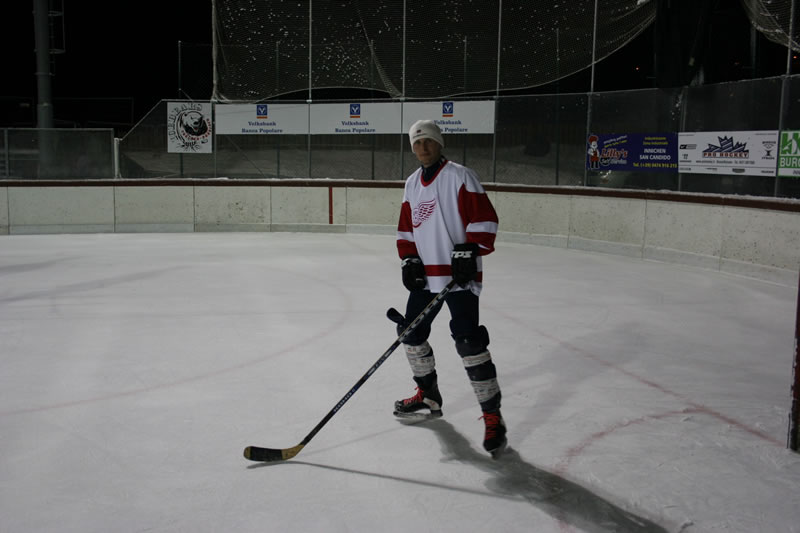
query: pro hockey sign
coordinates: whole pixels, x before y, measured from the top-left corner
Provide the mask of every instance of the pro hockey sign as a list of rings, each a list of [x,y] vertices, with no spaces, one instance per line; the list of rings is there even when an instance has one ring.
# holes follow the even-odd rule
[[[722,132],[679,132],[679,172],[684,173],[772,176],[776,175],[778,131],[724,131]]]

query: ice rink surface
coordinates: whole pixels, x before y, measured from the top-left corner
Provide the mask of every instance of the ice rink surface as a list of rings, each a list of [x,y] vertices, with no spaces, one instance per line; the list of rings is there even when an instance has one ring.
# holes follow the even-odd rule
[[[503,396],[510,450],[494,461],[482,449],[483,421],[466,375],[449,335],[447,309],[436,320],[430,341],[436,352],[445,418],[425,424],[403,426],[391,414],[393,400],[413,394],[413,381],[402,349],[397,350],[294,460],[267,466],[246,461],[241,454],[247,444],[281,448],[298,444],[397,337],[384,312],[390,307],[403,309],[406,297],[392,235],[266,233],[262,234],[146,234],[0,236],[0,532],[474,532],[800,532],[800,456],[786,449],[797,288],[704,270],[593,253],[501,242],[486,260],[481,321],[488,329]]]

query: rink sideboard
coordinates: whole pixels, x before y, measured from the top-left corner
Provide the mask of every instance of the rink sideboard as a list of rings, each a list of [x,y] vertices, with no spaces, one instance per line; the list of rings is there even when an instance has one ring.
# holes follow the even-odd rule
[[[0,182],[0,235],[71,233],[196,232],[313,232],[394,234],[401,204],[403,183],[397,181],[312,180],[40,180]],[[691,265],[796,285],[800,256],[800,200],[685,193],[574,187],[548,187],[484,184],[501,218],[498,241],[554,246]]]

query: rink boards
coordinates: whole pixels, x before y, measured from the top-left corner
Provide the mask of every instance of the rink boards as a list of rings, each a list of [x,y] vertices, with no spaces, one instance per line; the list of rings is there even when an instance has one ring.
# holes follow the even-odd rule
[[[800,200],[666,192],[556,187],[485,185],[500,217],[499,240],[600,252],[697,266],[795,285],[800,255]],[[0,234],[182,232],[232,231],[237,232],[342,232],[394,234],[402,197],[402,182],[330,180],[106,180],[97,181],[9,181],[0,186]]]

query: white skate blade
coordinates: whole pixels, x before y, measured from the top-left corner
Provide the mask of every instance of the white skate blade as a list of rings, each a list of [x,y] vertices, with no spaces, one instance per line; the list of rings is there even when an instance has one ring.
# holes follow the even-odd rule
[[[408,424],[413,424],[436,419],[442,417],[442,410],[435,410],[437,411],[423,412],[412,412],[408,413],[399,411],[394,411],[394,415],[403,423]]]

